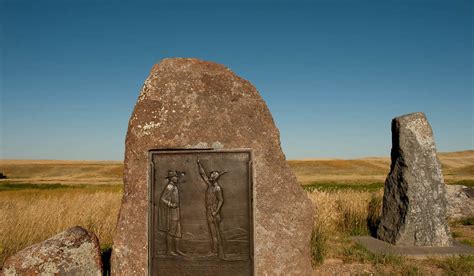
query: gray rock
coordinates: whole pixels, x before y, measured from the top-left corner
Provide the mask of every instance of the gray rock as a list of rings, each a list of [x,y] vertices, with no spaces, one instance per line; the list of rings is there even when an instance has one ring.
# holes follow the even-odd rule
[[[382,240],[400,246],[435,246],[440,247],[452,245],[451,233],[446,218],[446,191],[440,163],[437,157],[435,143],[430,125],[423,113],[414,113],[392,119],[392,132],[391,169],[385,183],[382,216],[377,233],[377,237]]]
[[[3,270],[3,275],[79,275],[102,275],[102,264],[98,239],[94,234],[78,226],[75,226],[40,243],[31,246],[22,250],[14,255],[7,258],[4,263]]]
[[[474,190],[473,188],[461,185],[446,185],[447,197],[447,215],[450,220],[456,220],[474,217]]]
[[[227,68],[219,64],[193,59],[176,58],[164,60],[154,66],[145,82],[130,120],[126,140],[124,175],[124,196],[114,239],[114,247],[112,255],[112,274],[117,275],[146,275],[148,271],[148,234],[147,230],[149,168],[148,151],[154,149],[188,149],[203,148],[226,149],[247,148],[252,149],[255,170],[254,189],[254,255],[255,275],[311,275],[310,241],[313,224],[313,205],[298,184],[295,176],[286,162],[280,146],[279,132],[265,103],[252,84],[236,75]]]

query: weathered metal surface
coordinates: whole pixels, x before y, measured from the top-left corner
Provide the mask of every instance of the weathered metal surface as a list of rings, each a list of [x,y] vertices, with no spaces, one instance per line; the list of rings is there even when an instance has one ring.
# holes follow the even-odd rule
[[[184,150],[162,151],[150,151],[149,228],[149,270],[151,275],[253,275],[253,222],[252,199],[252,159],[250,150]]]

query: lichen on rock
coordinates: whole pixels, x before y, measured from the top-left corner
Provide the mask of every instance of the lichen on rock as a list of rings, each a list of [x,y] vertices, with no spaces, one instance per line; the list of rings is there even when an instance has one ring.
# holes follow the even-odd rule
[[[92,233],[78,226],[75,226],[44,241],[26,248],[5,260],[3,267],[3,275],[7,276],[14,275],[102,275],[102,263],[99,244],[97,237]]]
[[[423,113],[413,113],[392,119],[392,134],[391,169],[385,183],[382,214],[381,220],[377,233],[378,238],[387,242],[401,246],[452,246],[452,240],[446,214],[446,191],[440,163],[437,157],[435,144],[431,127]]]
[[[146,275],[148,271],[148,232],[154,229],[147,229],[149,168],[148,156],[149,150],[164,149],[249,149],[253,151],[255,172],[254,194],[254,255],[255,275],[311,275],[310,242],[313,220],[313,207],[285,160],[280,144],[279,132],[265,103],[253,85],[249,82],[239,77],[227,68],[221,65],[196,59],[173,58],[163,60],[152,68],[138,99],[129,123],[126,141],[124,172],[124,195],[114,241],[114,249],[112,255],[112,272],[116,275]]]

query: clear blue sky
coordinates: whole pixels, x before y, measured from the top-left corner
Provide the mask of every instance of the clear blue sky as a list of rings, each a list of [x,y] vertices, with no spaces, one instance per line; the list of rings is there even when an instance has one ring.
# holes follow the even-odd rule
[[[410,112],[421,111],[426,113],[434,130],[439,152],[473,149],[473,28],[474,6],[471,0],[419,1],[376,1],[250,2],[224,1],[206,2],[190,1],[176,4],[153,1],[17,1],[0,0],[0,117],[0,158],[33,159],[123,160],[124,142],[128,120],[142,84],[153,64],[166,57],[195,57],[224,64],[255,85],[267,103],[280,130],[283,149],[288,159],[330,157],[351,158],[367,156],[389,156],[391,144],[390,123],[392,118]]]

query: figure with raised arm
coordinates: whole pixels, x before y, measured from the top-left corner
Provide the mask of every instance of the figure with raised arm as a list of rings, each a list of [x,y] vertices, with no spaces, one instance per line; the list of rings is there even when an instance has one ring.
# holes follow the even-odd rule
[[[218,255],[221,260],[225,258],[222,239],[220,231],[220,227],[221,217],[220,213],[224,202],[223,193],[222,187],[219,185],[218,180],[226,171],[222,172],[216,171],[211,171],[208,176],[199,159],[197,161],[199,173],[202,179],[207,185],[207,189],[205,197],[206,214],[209,230],[211,241],[211,250],[209,253],[210,256]]]

